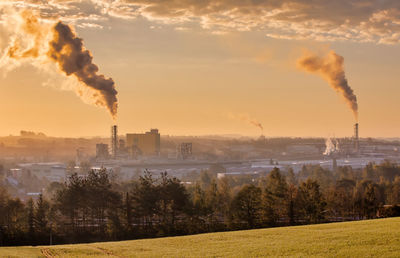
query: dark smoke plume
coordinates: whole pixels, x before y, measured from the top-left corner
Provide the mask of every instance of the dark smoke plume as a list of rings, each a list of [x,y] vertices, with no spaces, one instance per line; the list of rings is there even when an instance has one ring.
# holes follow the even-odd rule
[[[117,111],[117,91],[115,87],[113,79],[104,77],[104,75],[98,74],[98,66],[92,62],[93,57],[90,52],[83,47],[83,40],[75,35],[70,26],[66,25],[59,21],[52,29],[53,34],[53,38],[49,43],[49,50],[47,55],[58,64],[59,68],[67,75],[74,75],[76,78],[98,94],[96,102],[97,104],[106,106],[115,120]]]
[[[263,127],[261,123],[257,121],[253,120],[251,120],[248,122],[257,127],[263,132]]]
[[[309,54],[304,56],[300,58],[297,62],[299,68],[312,73],[316,73],[320,75],[326,80],[327,80],[333,89],[342,94],[346,102],[353,112],[356,120],[358,120],[358,109],[357,98],[354,92],[348,84],[345,74],[343,66],[344,58],[333,51],[330,51],[327,55],[323,57],[313,54]]]

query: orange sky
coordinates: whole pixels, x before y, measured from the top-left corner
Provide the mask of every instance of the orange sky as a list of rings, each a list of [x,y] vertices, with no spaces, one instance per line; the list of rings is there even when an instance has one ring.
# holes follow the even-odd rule
[[[303,49],[309,49],[316,52],[332,49],[343,57],[347,79],[358,98],[360,130],[361,137],[400,137],[400,119],[395,115],[400,108],[398,83],[400,53],[398,44],[391,45],[387,44],[330,40],[302,39],[282,39],[267,37],[265,33],[253,28],[248,31],[235,30],[223,31],[200,28],[191,24],[186,28],[186,23],[172,24],[140,18],[131,20],[110,17],[100,22],[102,29],[75,25],[78,36],[83,38],[85,45],[92,53],[101,73],[114,79],[118,91],[119,107],[117,122],[121,133],[142,132],[151,128],[158,128],[162,134],[182,135],[233,134],[256,136],[260,134],[260,130],[248,122],[233,118],[228,114],[245,114],[263,124],[265,136],[352,136],[354,119],[351,112],[342,99],[322,78],[296,69],[296,59],[300,57]],[[52,136],[84,136],[107,135],[113,122],[105,109],[86,104],[74,92],[59,89],[63,79],[61,75],[50,81],[52,85],[42,85],[50,78],[47,73],[39,70],[28,63],[4,74],[0,79],[0,114],[1,120],[0,135],[18,134],[20,130],[41,131]],[[5,37],[0,44],[4,48]]]

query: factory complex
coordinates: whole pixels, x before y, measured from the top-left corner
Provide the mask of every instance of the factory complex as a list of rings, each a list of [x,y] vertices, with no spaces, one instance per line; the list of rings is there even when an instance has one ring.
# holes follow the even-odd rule
[[[297,174],[305,165],[318,165],[325,169],[335,170],[339,167],[348,166],[354,169],[360,169],[366,166],[369,162],[380,163],[387,159],[396,162],[400,161],[400,142],[372,142],[368,139],[359,139],[359,125],[355,123],[353,136],[349,138],[319,140],[298,140],[294,139],[285,145],[283,143],[274,148],[274,139],[268,139],[264,137],[250,142],[237,142],[233,143],[211,140],[197,140],[197,142],[190,142],[185,138],[179,139],[172,142],[169,138],[161,137],[159,129],[152,129],[143,133],[128,133],[124,135],[118,135],[118,126],[112,125],[109,143],[96,143],[95,156],[84,155],[82,150],[78,149],[75,161],[73,165],[58,161],[18,163],[12,170],[8,179],[10,184],[18,184],[18,178],[27,171],[42,180],[62,182],[72,173],[83,173],[89,169],[99,169],[104,168],[116,174],[120,180],[128,180],[142,174],[145,169],[157,176],[163,171],[183,179],[187,174],[205,170],[216,164],[223,166],[225,170],[219,173],[218,177],[246,174],[256,175],[267,173],[275,167],[285,170],[291,169]]]

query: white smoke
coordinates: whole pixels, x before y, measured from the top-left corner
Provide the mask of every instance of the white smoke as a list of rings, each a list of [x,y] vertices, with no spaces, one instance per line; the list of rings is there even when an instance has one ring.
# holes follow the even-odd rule
[[[339,143],[337,139],[333,139],[329,137],[329,138],[326,139],[325,143],[326,147],[324,153],[322,154],[328,156],[335,153],[340,152]]]

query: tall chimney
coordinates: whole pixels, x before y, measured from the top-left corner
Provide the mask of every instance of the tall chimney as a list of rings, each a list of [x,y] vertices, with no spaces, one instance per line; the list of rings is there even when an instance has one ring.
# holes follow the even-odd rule
[[[354,126],[354,149],[356,153],[359,153],[359,126],[357,122]]]
[[[113,125],[111,128],[111,154],[113,158],[115,158],[117,154],[118,145],[117,147],[118,142],[117,135],[118,135],[117,126],[118,125]]]

